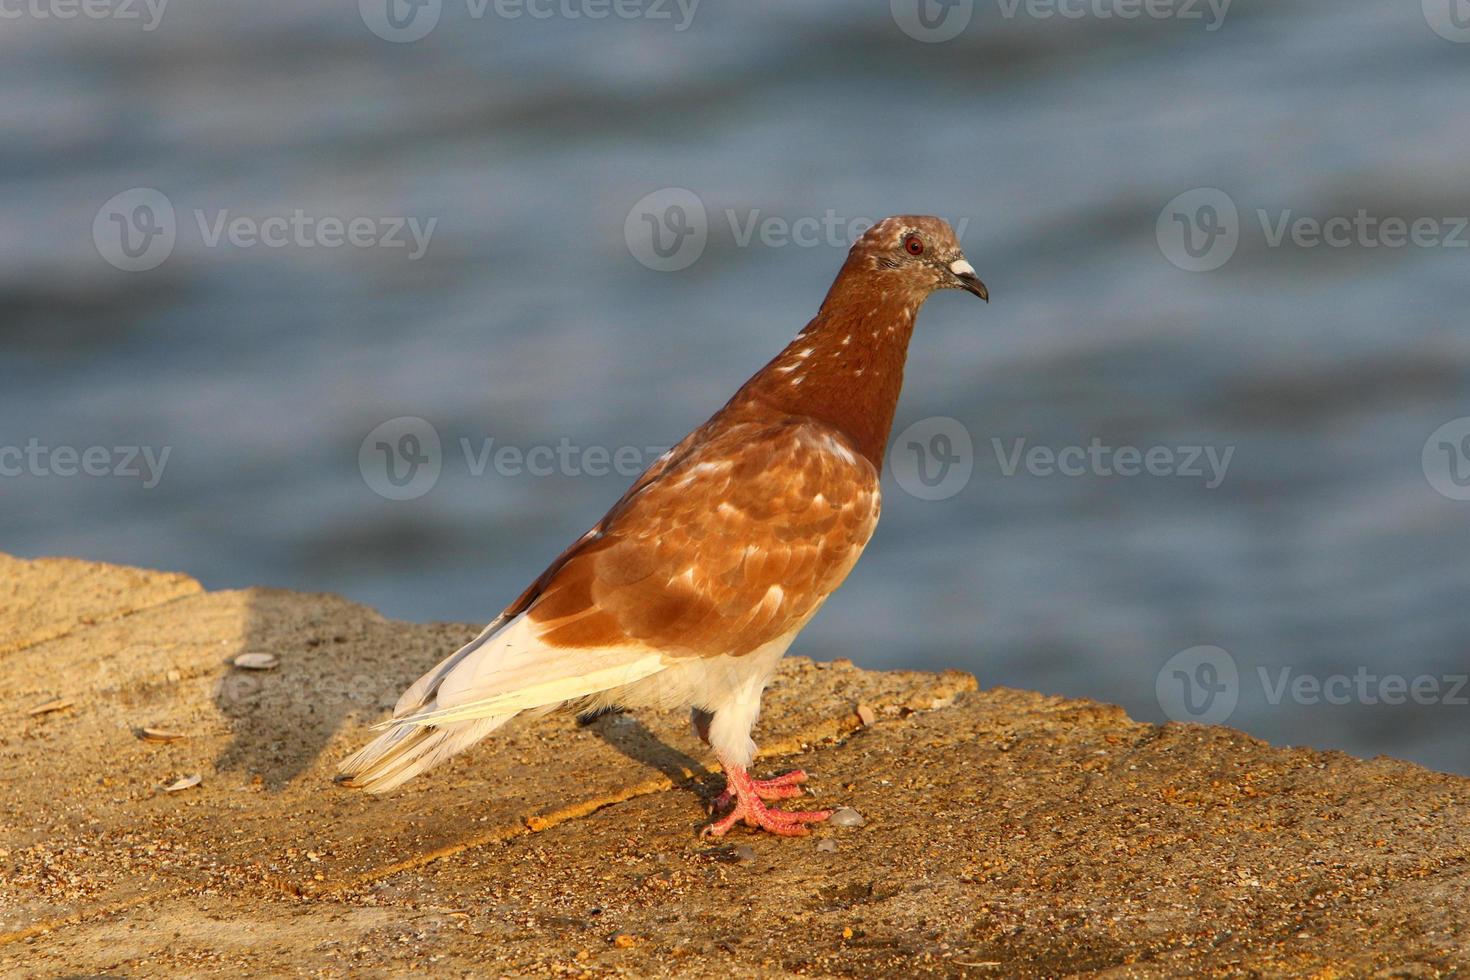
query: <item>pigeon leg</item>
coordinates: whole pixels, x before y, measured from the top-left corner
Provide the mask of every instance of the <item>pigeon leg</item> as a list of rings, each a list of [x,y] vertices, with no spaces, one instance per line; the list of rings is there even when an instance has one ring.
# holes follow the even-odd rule
[[[761,799],[768,802],[791,798],[803,795],[799,785],[807,780],[807,774],[801,770],[795,770],[766,780],[752,780],[752,785]],[[691,720],[694,731],[706,745],[710,744],[709,727],[713,719],[712,713],[696,708],[691,711]],[[723,809],[735,800],[735,794],[728,783],[727,788],[713,803],[713,809],[717,811]]]
[[[758,781],[753,779],[744,767],[721,760],[727,776],[728,789],[716,803],[717,808],[733,798],[734,804],[730,812],[703,828],[702,836],[722,836],[740,822],[782,836],[803,836],[808,833],[807,825],[828,819],[833,811],[827,810],[803,812],[772,809],[765,806],[765,800],[787,798],[801,793],[799,783],[805,780],[806,774],[798,770],[770,780]]]

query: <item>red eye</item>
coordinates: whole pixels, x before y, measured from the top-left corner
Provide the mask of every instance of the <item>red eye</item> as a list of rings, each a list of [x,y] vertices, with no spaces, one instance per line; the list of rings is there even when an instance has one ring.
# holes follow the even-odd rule
[[[904,247],[909,254],[916,256],[923,254],[924,250],[924,244],[918,235],[911,234],[907,236],[904,242]]]

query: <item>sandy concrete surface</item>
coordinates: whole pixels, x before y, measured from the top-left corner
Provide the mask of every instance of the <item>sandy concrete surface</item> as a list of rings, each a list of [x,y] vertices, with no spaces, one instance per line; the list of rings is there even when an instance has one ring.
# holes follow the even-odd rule
[[[887,976],[896,973],[989,977],[1084,975],[1446,976],[1470,971],[1470,781],[1399,762],[1269,746],[1230,729],[1137,724],[1115,707],[1009,690],[979,691],[968,674],[878,673],[790,658],[769,693],[757,734],[765,770],[805,767],[819,803],[855,807],[865,822],[790,841],[739,831],[716,843],[695,836],[721,783],[683,717],[607,716],[585,726],[558,714],[493,739],[384,799],[333,787],[333,764],[362,742],[404,685],[479,627],[398,623],[334,596],[259,590],[207,593],[185,576],[65,560],[0,559],[0,972],[7,976],[260,974],[367,975]],[[240,653],[273,653],[276,668],[249,672],[231,664]]]

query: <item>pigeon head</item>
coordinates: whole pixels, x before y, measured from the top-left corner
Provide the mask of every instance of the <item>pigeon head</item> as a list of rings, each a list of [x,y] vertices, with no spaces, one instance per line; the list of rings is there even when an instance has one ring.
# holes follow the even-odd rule
[[[816,315],[793,341],[739,392],[731,404],[757,405],[820,421],[842,433],[875,468],[881,467],[901,388],[908,348],[919,309],[935,290],[962,289],[988,301],[988,291],[965,258],[951,225],[938,217],[905,215],[885,218],[856,240]]]
[[[850,253],[848,264],[863,270],[885,288],[905,291],[920,300],[937,289],[962,289],[988,302],[988,291],[962,253],[957,237],[948,222],[935,216],[902,215],[887,218],[877,223],[857,240]]]

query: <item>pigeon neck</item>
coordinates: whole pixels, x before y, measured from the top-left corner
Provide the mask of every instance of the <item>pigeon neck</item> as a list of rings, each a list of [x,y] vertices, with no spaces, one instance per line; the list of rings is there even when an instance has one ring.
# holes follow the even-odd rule
[[[925,296],[900,288],[885,290],[869,276],[856,284],[839,275],[818,313],[802,332],[745,387],[745,394],[790,414],[805,416],[830,424],[849,437],[864,456],[880,471],[902,384],[904,366],[916,316]]]

